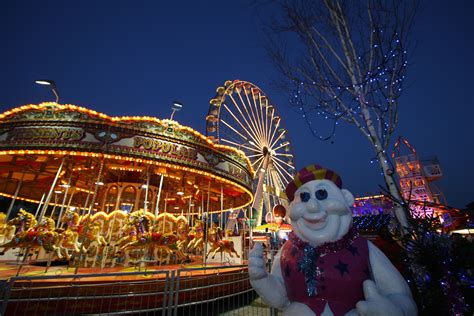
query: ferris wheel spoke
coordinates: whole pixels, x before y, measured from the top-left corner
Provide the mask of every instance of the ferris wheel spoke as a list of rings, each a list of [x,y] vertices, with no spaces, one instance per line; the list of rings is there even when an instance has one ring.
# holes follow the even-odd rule
[[[274,156],[280,156],[293,157],[293,155],[291,154],[279,153],[275,152]]]
[[[269,140],[269,143],[272,143],[273,142],[273,138],[274,138],[280,124],[280,119],[278,118],[277,121],[278,122],[275,122],[274,128],[272,134],[271,132],[271,136]],[[277,118],[277,117],[274,117],[273,119]]]
[[[244,109],[247,115],[247,116],[252,124],[252,126],[254,130],[254,132],[260,136],[260,141],[259,145],[262,145],[263,143],[263,136],[260,131],[260,129],[259,129],[254,115],[252,110],[250,101],[249,101],[247,97],[248,102],[248,106],[244,106]],[[240,90],[237,94],[242,104],[246,104],[241,94],[241,92]],[[250,108],[250,113],[249,110],[249,106]]]
[[[250,92],[244,88],[247,101],[249,105],[250,110],[255,121],[255,123],[259,131],[262,136],[262,141],[261,145],[264,146],[265,146],[264,140],[263,131],[259,123],[258,116],[256,113],[256,110],[254,113],[254,108],[251,104],[255,105],[255,100],[253,96],[253,92],[251,90]],[[249,94],[252,93],[253,103],[250,101]]]
[[[244,139],[247,144],[248,141],[251,145],[252,143],[249,142],[249,139],[238,131],[228,123],[222,119],[221,122],[238,135]]]
[[[272,178],[272,172],[271,168],[269,172],[267,175],[268,183],[268,187],[267,191],[269,195],[272,206],[273,205],[275,204],[274,192],[270,192],[271,189],[273,191],[275,188],[275,184]]]
[[[269,137],[268,133],[267,124],[266,125],[268,113],[267,110],[267,106],[266,106],[268,102],[267,101],[262,95],[259,95],[259,99],[260,111],[262,118],[262,126],[264,130],[265,138],[268,142],[269,139],[267,138]],[[262,99],[265,100],[263,105],[262,103]],[[263,108],[265,108],[265,112],[264,113]]]
[[[269,125],[268,131],[267,129],[269,144],[271,140],[272,128],[274,117],[274,110],[272,107],[271,111],[271,115]],[[268,107],[267,105],[267,109],[268,111]]]
[[[276,170],[278,175],[280,179],[280,181],[282,184],[284,183],[283,180],[284,178],[286,183],[287,181],[288,183],[287,177],[284,176],[280,169],[281,168],[275,168],[277,167],[273,168]],[[283,188],[285,188],[285,186],[286,185],[282,185]]]
[[[285,186],[280,179],[277,172],[274,170],[272,170],[271,177],[273,183],[273,187],[276,189],[274,193],[275,200],[275,204],[278,203],[280,203],[280,197],[281,191],[283,191],[285,190]]]
[[[276,186],[274,187],[279,189],[275,192],[276,202],[277,203],[281,203],[281,192],[285,191],[285,185],[281,179],[281,178],[278,173],[274,170],[273,171],[271,175],[272,175],[272,180],[275,185]]]
[[[285,142],[283,143],[277,147],[272,149],[274,151],[278,150],[279,149],[288,145],[289,143],[290,142]]]
[[[262,159],[265,157],[263,155],[257,159],[253,162],[252,161],[252,166],[253,166],[257,163],[259,163],[257,162],[261,160],[264,161]]]
[[[254,105],[256,114],[258,118],[259,125],[261,129],[264,140],[268,141],[268,139],[266,136],[266,132],[264,128],[263,121],[263,114],[261,106],[261,98],[260,91],[256,96],[254,92],[255,90],[252,88],[251,90],[253,103]],[[259,104],[260,106],[257,106],[257,98],[259,102]],[[258,114],[260,109],[260,117]],[[264,144],[267,146],[268,146],[268,144]]]
[[[261,136],[258,132],[258,130],[255,125],[250,116],[251,115],[247,115],[250,122],[248,121],[246,116],[244,115],[239,106],[238,103],[232,95],[229,95],[230,98],[245,122],[245,123],[249,128],[249,130],[253,132],[254,137],[254,141],[258,143],[262,142],[261,141]],[[244,106],[243,107],[246,111],[248,114],[247,108],[245,105],[245,103],[241,97],[240,93],[238,93],[239,97],[241,101]],[[227,110],[231,112],[228,107],[224,104]],[[247,131],[249,134],[251,133]]]
[[[241,144],[236,143],[226,139],[221,139],[221,141],[231,144],[238,147],[238,148],[242,147],[255,152],[259,152],[259,150],[249,147],[246,146]]]
[[[256,174],[259,174],[260,170],[261,166],[262,167],[264,159],[263,161],[263,159],[257,164],[257,168],[254,168],[255,171],[256,169]],[[259,161],[257,160],[254,162],[256,163]],[[252,166],[254,165],[253,163]]]
[[[269,139],[269,127],[268,120],[269,116],[268,109],[268,100],[269,99],[265,98],[265,105],[264,103],[265,109],[265,124],[264,126],[266,134],[266,139]]]
[[[275,166],[277,170],[282,171],[286,174],[287,174],[288,178],[290,178],[290,179],[294,176],[288,172],[278,161],[274,160],[273,159],[274,166]]]
[[[243,130],[247,132],[247,133],[252,139],[258,143],[257,138],[254,138],[254,136],[249,130],[245,128],[241,121],[237,119],[237,118],[234,114],[227,106],[224,102],[223,104],[226,109],[231,115],[237,123],[241,126]]]
[[[270,148],[271,148],[283,137],[286,132],[286,130],[282,129],[282,130],[279,136],[271,143]]]
[[[294,166],[274,156],[271,158],[274,159],[284,164],[290,168],[294,170],[295,168]]]
[[[259,156],[263,156],[262,152],[261,154],[260,152],[259,154],[247,155],[248,158],[259,157]]]

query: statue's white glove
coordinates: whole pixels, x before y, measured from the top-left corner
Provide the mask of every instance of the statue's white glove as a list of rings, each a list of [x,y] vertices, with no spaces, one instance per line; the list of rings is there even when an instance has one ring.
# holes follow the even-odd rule
[[[378,315],[393,316],[403,315],[403,311],[397,306],[389,299],[381,294],[380,293],[377,288],[374,281],[370,280],[366,280],[363,284],[363,289],[365,300],[363,301],[359,301],[356,306],[358,313],[362,316],[374,316]]]
[[[263,248],[261,243],[256,243],[255,247],[250,251],[249,258],[249,274],[250,280],[258,280],[263,278],[267,276],[268,274],[266,270],[265,264],[265,260],[263,256]]]

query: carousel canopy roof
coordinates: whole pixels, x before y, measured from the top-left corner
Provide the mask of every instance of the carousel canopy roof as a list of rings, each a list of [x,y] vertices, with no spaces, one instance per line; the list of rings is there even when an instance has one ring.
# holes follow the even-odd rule
[[[141,184],[137,188],[147,181],[151,187],[158,188],[162,176],[164,176],[163,197],[171,202],[189,198],[189,204],[198,204],[211,211],[242,207],[252,202],[251,188],[254,171],[249,160],[242,151],[232,147],[216,144],[198,132],[172,120],[132,116],[114,117],[75,105],[62,105],[54,103],[43,103],[36,105],[22,106],[0,114],[0,194],[12,197],[18,188],[18,198],[40,201],[42,195],[51,186],[64,157],[65,161],[58,184],[64,186],[71,182],[77,193],[90,194],[98,183],[103,186],[97,189],[99,197],[106,199],[108,189],[114,184],[120,191],[120,183]],[[83,196],[72,199],[72,205],[79,203]]]

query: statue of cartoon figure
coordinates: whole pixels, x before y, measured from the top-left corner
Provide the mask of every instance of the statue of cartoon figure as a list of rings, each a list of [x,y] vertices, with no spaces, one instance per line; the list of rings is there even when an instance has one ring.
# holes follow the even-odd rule
[[[352,224],[352,214],[350,208],[354,201],[354,197],[348,190],[342,189],[342,180],[336,173],[317,165],[310,165],[299,172],[286,188],[287,195],[290,200],[289,215],[293,229],[288,239],[275,258],[271,274],[267,273],[262,253],[262,246],[258,243],[251,252],[249,260],[249,273],[252,286],[267,304],[283,310],[284,315],[417,315],[417,309],[408,286],[404,279],[381,251],[370,242],[360,236]]]

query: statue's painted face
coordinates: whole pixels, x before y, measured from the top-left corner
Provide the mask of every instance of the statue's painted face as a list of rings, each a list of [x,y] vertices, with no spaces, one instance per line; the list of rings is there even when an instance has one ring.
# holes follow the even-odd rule
[[[350,192],[344,189],[340,189],[332,182],[328,180],[314,180],[304,184],[296,191],[294,200],[291,203],[289,209],[289,215],[294,232],[298,237],[314,246],[320,245],[326,242],[334,241],[339,239],[347,233],[352,224],[352,215],[350,208],[354,202],[354,197]]]

